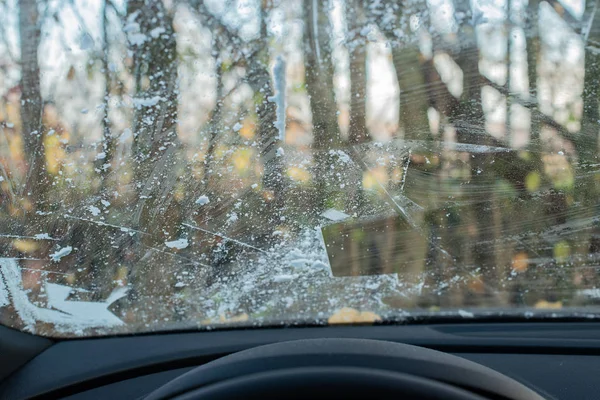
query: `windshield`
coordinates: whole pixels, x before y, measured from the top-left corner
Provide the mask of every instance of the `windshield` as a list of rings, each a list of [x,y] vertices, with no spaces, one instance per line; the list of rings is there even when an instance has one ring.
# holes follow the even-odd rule
[[[599,155],[600,25],[596,1],[562,0],[261,1],[257,0],[7,0],[0,4],[0,323],[35,334],[66,337],[187,329],[307,324],[376,323],[447,320],[472,322],[480,318],[593,318],[600,314],[600,164]]]

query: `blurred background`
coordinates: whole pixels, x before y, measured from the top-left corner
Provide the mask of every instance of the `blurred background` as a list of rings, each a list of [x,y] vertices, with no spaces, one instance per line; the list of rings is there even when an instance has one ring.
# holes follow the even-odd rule
[[[100,304],[119,318],[80,324],[77,333],[151,330],[230,323],[263,324],[322,320],[344,306],[376,312],[382,318],[401,318],[412,310],[479,309],[560,309],[595,305],[600,297],[598,270],[600,251],[600,179],[599,142],[600,17],[596,0],[371,0],[1,0],[0,5],[0,263],[5,289],[0,295],[0,321],[40,333],[73,335],[75,324],[47,314],[57,310],[85,322],[89,315],[71,308],[74,302]]]

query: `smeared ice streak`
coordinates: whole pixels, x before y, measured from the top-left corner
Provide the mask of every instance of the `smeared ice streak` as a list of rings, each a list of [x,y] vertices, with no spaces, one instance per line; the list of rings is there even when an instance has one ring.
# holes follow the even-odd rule
[[[405,218],[414,229],[423,234],[423,232],[421,228],[414,219],[412,215],[406,210],[404,206],[398,203],[389,192],[385,186],[374,175],[374,180],[382,190],[385,195],[390,202],[390,205],[400,214]],[[352,150],[353,160],[358,163],[361,169],[365,172],[369,171],[368,167],[354,148],[350,149]],[[398,195],[404,199],[405,199],[408,204],[414,204],[421,211],[423,210],[422,207],[413,202],[404,195]]]
[[[208,268],[210,268],[210,266],[208,265],[184,256],[171,252],[159,249],[151,246],[143,245],[144,247],[154,251],[157,252],[169,255],[174,257],[177,258],[188,261],[191,265],[196,266],[200,266]]]
[[[444,256],[451,265],[456,268],[457,267],[465,272],[470,276],[474,275],[467,267],[463,266],[457,265],[454,257],[446,250],[434,240],[433,241],[415,220],[411,214],[400,204],[391,195],[385,186],[374,176],[375,183],[376,182],[390,202],[390,205],[403,216],[413,229],[426,239],[429,244],[437,251]],[[353,146],[351,149],[352,159],[360,166],[363,171],[368,172],[368,167]],[[398,196],[406,200],[407,204],[413,204],[422,211],[422,207],[415,203],[407,197],[402,195]],[[484,286],[495,294],[500,293],[495,289],[490,287],[483,281]]]
[[[584,44],[588,43],[588,39],[594,22],[598,6],[598,0],[594,1],[594,5],[593,9],[589,18],[589,22],[585,29],[582,31]]]
[[[38,272],[44,274],[53,274],[65,276],[69,276],[71,274],[61,272],[44,270],[40,269],[30,268],[20,267],[21,270],[31,271],[34,272]],[[31,259],[21,259],[24,260],[33,260]],[[15,258],[14,260],[21,260],[19,259]]]
[[[266,254],[267,252],[261,249],[254,246],[226,236],[221,234],[210,231],[193,225],[185,223],[182,224],[182,225],[192,229],[207,233],[214,236],[218,237],[224,240],[232,242],[240,245]]]
[[[275,94],[266,100],[276,103],[276,119],[274,126],[278,129],[279,135],[279,140],[284,141],[285,137],[286,111],[285,93],[286,87],[286,63],[282,56],[277,56],[273,70]]]
[[[411,150],[409,150],[406,164],[404,167],[403,175],[403,179],[402,184],[400,190],[402,192],[404,192],[404,189],[407,177],[408,171],[410,165],[411,157]]]
[[[121,230],[121,231],[126,232],[133,232],[138,233],[144,235],[149,235],[148,233],[130,228],[116,225],[94,220],[77,217],[66,214],[65,213],[64,217],[67,218],[86,222],[100,226],[105,226],[110,227]]]
[[[479,153],[498,153],[509,152],[514,151],[509,148],[465,143],[442,141],[413,140],[400,139],[396,141],[398,145],[403,144],[410,147],[412,149],[421,149],[430,150],[436,147],[439,147],[445,150],[449,150],[462,152]]]
[[[0,234],[0,238],[15,239],[22,239],[43,240],[47,240],[58,241],[59,239],[52,238],[48,237],[38,236],[26,236],[7,234]]]

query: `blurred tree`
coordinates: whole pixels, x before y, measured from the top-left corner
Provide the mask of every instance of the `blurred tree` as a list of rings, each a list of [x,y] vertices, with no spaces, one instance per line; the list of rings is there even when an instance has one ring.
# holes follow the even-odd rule
[[[169,227],[175,228],[177,219],[167,218],[168,212],[173,201],[173,191],[177,178],[177,168],[180,143],[177,133],[177,112],[178,102],[176,37],[173,27],[173,17],[161,0],[130,0],[127,4],[127,20],[133,27],[138,26],[139,32],[134,27],[129,34],[129,40],[133,57],[133,73],[135,81],[135,93],[134,102],[135,112],[133,124],[134,139],[132,148],[133,164],[136,185],[139,191],[134,220],[136,225],[155,231],[173,232]]]
[[[368,42],[361,32],[367,26],[367,20],[364,8],[363,0],[349,0],[347,4],[346,20],[348,21],[348,32],[347,45],[349,52],[350,66],[350,108],[349,112],[350,116],[348,137],[348,141],[353,144],[361,143],[369,140],[369,134],[366,123],[366,92],[368,76],[366,72],[367,64],[367,48]]]
[[[316,201],[320,204],[315,204],[315,212],[322,210],[326,201],[326,192],[328,184],[326,174],[330,158],[327,150],[339,146],[341,142],[340,133],[337,116],[337,107],[334,96],[333,81],[333,65],[330,42],[332,29],[329,17],[330,1],[305,0],[304,15],[304,35],[305,83],[310,102],[310,108],[312,116],[313,138],[313,154],[315,165],[314,177],[315,181]]]
[[[33,205],[30,210],[38,210],[44,208],[45,193],[49,184],[45,166],[45,157],[43,141],[44,134],[42,123],[43,108],[40,85],[40,73],[38,56],[41,34],[41,24],[38,7],[38,2],[34,0],[19,0],[19,23],[21,62],[21,78],[20,82],[21,94],[21,110],[22,132],[25,156],[29,166],[23,191],[30,198]]]
[[[110,44],[109,41],[109,0],[105,0],[102,9],[102,26],[103,48],[101,61],[104,78],[103,114],[102,119],[102,149],[103,157],[98,157],[96,161],[96,167],[100,172],[103,181],[102,186],[106,185],[106,179],[112,169],[112,165],[115,148],[115,144],[112,135],[109,114],[109,98],[111,94],[112,82],[112,78],[111,69],[109,65]]]

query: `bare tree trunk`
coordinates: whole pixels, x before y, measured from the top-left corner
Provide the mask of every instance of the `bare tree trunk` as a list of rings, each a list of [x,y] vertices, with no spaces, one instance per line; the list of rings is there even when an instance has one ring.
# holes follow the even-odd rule
[[[271,223],[278,222],[284,207],[286,187],[283,159],[279,150],[282,143],[276,124],[277,105],[269,99],[275,94],[270,82],[269,65],[270,58],[267,34],[266,7],[264,3],[260,9],[260,37],[257,45],[261,47],[254,54],[248,58],[249,65],[248,82],[254,93],[254,100],[256,107],[258,136],[260,141],[260,154],[263,166],[263,188],[272,193],[268,214]]]
[[[347,14],[349,23],[348,29],[350,38],[349,45],[350,71],[350,120],[348,136],[348,141],[353,144],[362,143],[370,139],[366,123],[366,96],[367,76],[366,72],[367,54],[367,44],[364,38],[359,38],[359,32],[367,22],[365,13],[360,0],[350,0],[348,4]]]
[[[310,107],[312,115],[313,135],[313,145],[315,165],[314,175],[315,179],[316,200],[318,204],[315,205],[317,211],[324,207],[327,184],[325,176],[329,162],[329,156],[326,150],[340,145],[340,134],[336,111],[337,107],[334,97],[333,80],[333,66],[330,45],[330,37],[331,27],[328,15],[328,1],[305,0],[305,33],[304,37],[305,47],[305,82],[310,101]]]
[[[217,63],[215,74],[216,78],[216,86],[215,105],[211,114],[210,120],[206,129],[209,136],[209,141],[207,151],[205,158],[204,174],[203,178],[205,181],[205,186],[210,186],[208,181],[211,177],[211,172],[214,162],[214,155],[218,140],[219,120],[220,122],[222,116],[223,98],[222,65]]]
[[[103,157],[99,157],[96,164],[96,168],[100,170],[103,181],[102,185],[105,186],[106,184],[105,180],[110,172],[114,150],[114,141],[111,134],[109,115],[109,97],[111,92],[112,80],[111,74],[109,68],[109,51],[110,51],[108,35],[108,9],[107,0],[105,0],[103,7],[103,47],[102,68],[104,75],[105,82],[104,99],[104,109],[102,122],[103,130],[103,138],[102,149]]]
[[[28,163],[28,171],[24,188],[24,193],[29,195],[33,203],[43,202],[45,189],[48,185],[45,166],[42,119],[43,108],[40,84],[40,73],[38,56],[41,34],[41,26],[36,0],[19,0],[19,24],[21,59],[21,79],[20,83],[22,95],[21,100],[22,133],[25,153]]]
[[[161,0],[130,0],[127,6],[128,19],[132,19],[139,24],[142,43],[135,42],[131,45],[134,56],[134,74],[136,86],[134,105],[136,109],[133,122],[134,140],[132,149],[135,175],[135,183],[139,189],[139,197],[134,224],[159,231],[168,231],[175,226],[177,219],[167,217],[173,201],[172,190],[176,181],[177,154],[180,144],[177,135],[177,50],[172,18]],[[157,222],[168,223],[168,227]]]
[[[426,78],[423,68],[423,63],[419,60],[420,56],[417,49],[392,47],[392,51],[393,61],[400,92],[399,118],[401,126],[404,132],[404,137],[408,139],[423,139],[430,136],[430,132],[427,115],[427,110],[430,105],[428,94]]]
[[[178,239],[181,233],[182,211],[179,201],[175,199],[174,189],[181,171],[180,143],[177,133],[178,81],[177,46],[172,16],[161,0],[130,0],[127,5],[127,20],[139,24],[139,32],[128,33],[133,55],[133,68],[136,88],[134,106],[132,158],[137,197],[132,214],[132,226],[145,234],[136,235],[138,259],[129,273],[131,288],[128,297],[134,300],[144,294],[156,296],[163,292],[165,287],[172,284],[173,270],[177,265],[169,251],[157,251],[152,249],[164,249],[164,242]],[[127,235],[123,235],[120,242],[124,246],[129,245]],[[163,265],[163,268],[147,268],[148,265]]]

